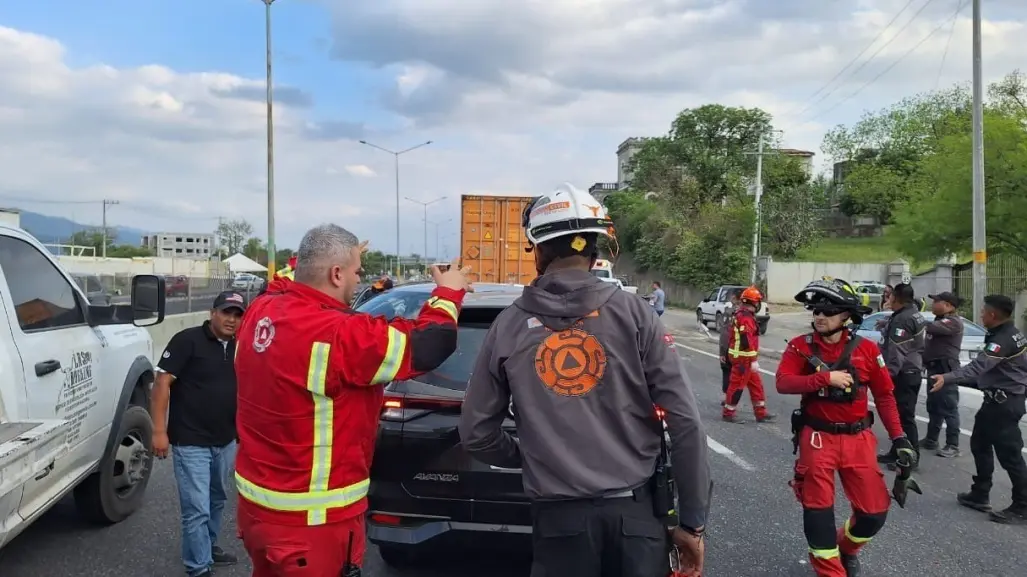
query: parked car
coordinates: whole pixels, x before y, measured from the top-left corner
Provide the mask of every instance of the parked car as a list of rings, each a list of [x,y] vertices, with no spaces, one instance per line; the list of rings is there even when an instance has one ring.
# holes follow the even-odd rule
[[[466,294],[460,316],[457,351],[435,370],[413,380],[393,382],[387,386],[371,470],[368,500],[367,538],[376,545],[385,564],[398,567],[420,563],[422,556],[444,545],[465,545],[475,549],[492,544],[501,548],[529,547],[532,523],[530,503],[523,491],[521,469],[503,469],[477,461],[461,449],[458,427],[462,401],[470,375],[492,321],[521,295],[523,285],[475,283],[475,292]],[[357,311],[389,318],[416,316],[435,285],[431,283],[405,284],[373,296],[357,307]],[[502,428],[515,434],[514,407],[512,401]],[[663,340],[672,345],[673,337],[668,334]]]
[[[172,276],[170,275],[165,277],[165,289],[167,297],[183,296],[187,296],[189,291],[189,282],[187,277],[183,276]]]
[[[253,292],[261,290],[265,282],[264,279],[256,275],[249,273],[239,273],[234,276],[232,283],[231,288],[235,290]]]
[[[852,283],[857,292],[862,296],[864,306],[868,306],[877,311],[881,311],[883,303],[882,301],[885,288],[883,283],[872,281],[857,281]]]
[[[71,276],[80,289],[85,293],[90,305],[110,306],[113,298],[96,275],[79,273],[72,273]]]
[[[730,297],[732,293],[739,293],[747,287],[736,285],[726,285],[714,289],[698,306],[696,310],[698,324],[708,326],[710,322],[714,323],[715,330],[720,330],[729,314],[731,306]],[[766,302],[762,302],[755,316],[759,327],[759,331],[761,335],[766,333],[770,318],[769,307]]]
[[[961,316],[964,326],[964,332],[959,359],[962,365],[968,364],[984,346],[984,338],[988,330]],[[873,340],[879,344],[883,341],[882,333],[876,327],[878,321],[888,318],[892,313],[891,311],[883,311],[865,317],[855,334]],[[929,312],[922,312],[921,315],[929,322],[933,322],[935,316]]]

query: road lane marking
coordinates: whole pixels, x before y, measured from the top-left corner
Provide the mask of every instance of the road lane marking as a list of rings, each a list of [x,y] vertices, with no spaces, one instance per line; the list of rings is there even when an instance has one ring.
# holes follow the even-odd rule
[[[674,346],[712,358],[719,360],[720,356],[715,354],[678,343]],[[777,377],[774,372],[759,368],[759,372],[771,377]],[[962,428],[959,429],[961,434],[968,437],[972,437],[972,431]],[[925,423],[929,423],[929,419],[916,414],[916,420]],[[868,400],[868,405],[871,407],[876,408],[876,404]],[[1021,452],[1027,455],[1027,446]]]
[[[711,437],[707,435],[707,439],[708,447],[715,452],[723,456],[733,463],[743,469],[751,472],[756,471],[756,468],[739,456],[732,450],[716,441]]]

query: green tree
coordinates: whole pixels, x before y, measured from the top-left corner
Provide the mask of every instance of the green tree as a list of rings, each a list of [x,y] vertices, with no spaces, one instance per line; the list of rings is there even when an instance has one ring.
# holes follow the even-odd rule
[[[940,141],[934,155],[924,161],[920,177],[924,185],[917,187],[915,194],[897,207],[894,231],[897,240],[909,255],[920,260],[932,259],[954,253],[966,253],[972,246],[972,137],[970,133],[948,135]],[[984,120],[985,184],[987,239],[990,253],[1007,252],[1027,257],[1027,171],[1027,132],[1022,121],[1008,106],[986,111]]]
[[[240,250],[246,257],[266,265],[267,259],[267,252],[266,245],[262,239],[255,237],[250,237],[242,244]]]
[[[243,251],[243,247],[247,244],[247,240],[253,233],[253,226],[244,219],[233,220],[221,221],[216,229],[216,233],[220,239],[222,246],[230,256]]]

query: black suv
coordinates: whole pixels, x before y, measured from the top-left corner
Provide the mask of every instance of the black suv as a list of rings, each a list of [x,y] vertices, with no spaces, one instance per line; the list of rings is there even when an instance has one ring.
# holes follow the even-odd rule
[[[378,546],[381,557],[389,565],[400,566],[415,562],[422,552],[439,544],[482,544],[483,538],[499,536],[507,545],[510,538],[523,539],[525,545],[530,544],[531,517],[519,470],[502,470],[474,460],[461,449],[458,428],[460,409],[467,383],[487,331],[495,318],[521,294],[522,286],[476,283],[474,292],[466,295],[460,317],[457,351],[437,369],[414,380],[394,382],[387,386],[371,473],[367,530],[369,540]],[[434,287],[431,283],[402,285],[358,303],[357,311],[391,318],[416,316]],[[513,431],[513,414],[503,425]]]

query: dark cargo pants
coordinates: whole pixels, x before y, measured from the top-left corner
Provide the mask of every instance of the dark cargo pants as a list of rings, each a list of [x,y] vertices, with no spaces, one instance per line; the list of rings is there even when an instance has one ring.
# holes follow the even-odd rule
[[[947,359],[928,361],[926,365],[928,380],[928,390],[926,404],[929,420],[925,439],[937,442],[940,436],[942,425],[945,424],[945,445],[958,447],[960,432],[959,397],[959,386],[953,383],[946,383],[939,392],[930,393],[930,387],[933,383],[932,376],[949,372],[959,367],[959,362]]]
[[[916,410],[922,378],[920,371],[903,371],[893,377],[894,391],[900,422],[904,432],[919,457],[920,453],[919,442],[919,433],[916,418]]]
[[[996,456],[999,463],[1008,474],[1012,485],[1012,504],[1019,507],[1027,507],[1027,467],[1022,452],[1024,445],[1023,437],[1018,424],[1027,411],[1024,395],[1010,395],[1002,404],[985,400],[975,418],[974,426],[970,442],[971,451],[974,458],[977,473],[973,478],[972,491],[980,495],[988,496],[992,488]]]
[[[537,501],[532,504],[533,526],[533,562],[530,577],[667,577],[670,572],[669,557],[670,545],[668,532],[662,521],[655,517],[651,497],[647,491],[636,491],[637,496],[561,501]]]

